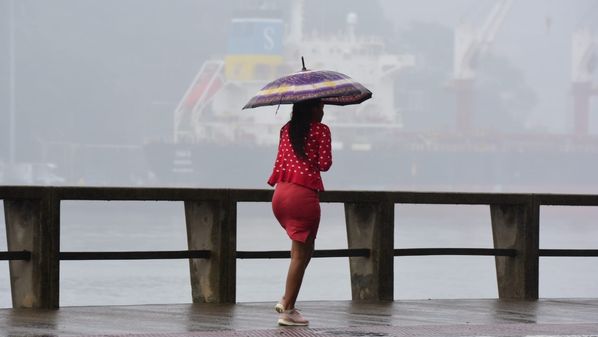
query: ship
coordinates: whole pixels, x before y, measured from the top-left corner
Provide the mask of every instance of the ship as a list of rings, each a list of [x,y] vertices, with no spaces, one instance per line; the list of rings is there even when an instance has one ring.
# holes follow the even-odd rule
[[[173,112],[173,137],[170,141],[148,142],[143,148],[147,163],[158,184],[167,185],[213,187],[263,188],[272,169],[280,128],[289,118],[290,106],[269,107],[242,111],[241,107],[267,83],[276,78],[299,70],[301,56],[305,57],[308,68],[332,70],[346,73],[373,91],[373,98],[359,105],[344,107],[326,106],[324,121],[333,131],[333,172],[323,176],[327,189],[440,190],[511,192],[593,192],[598,186],[598,137],[589,134],[587,129],[590,98],[597,93],[591,82],[596,50],[593,36],[584,30],[573,39],[573,69],[572,90],[574,98],[575,131],[568,134],[526,133],[499,133],[476,129],[471,121],[475,111],[472,100],[475,77],[475,60],[487,51],[511,6],[513,1],[497,1],[483,27],[477,31],[466,25],[457,27],[455,32],[454,71],[452,83],[456,104],[455,128],[445,130],[411,130],[405,125],[396,93],[396,85],[405,70],[416,66],[418,61],[414,55],[388,52],[383,37],[358,35],[356,29],[359,18],[355,13],[347,13],[345,27],[336,34],[305,33],[303,27],[304,1],[292,1],[286,19],[277,2],[260,2],[260,7],[245,1],[246,6],[235,12],[230,24],[228,46],[222,57],[204,62]]]

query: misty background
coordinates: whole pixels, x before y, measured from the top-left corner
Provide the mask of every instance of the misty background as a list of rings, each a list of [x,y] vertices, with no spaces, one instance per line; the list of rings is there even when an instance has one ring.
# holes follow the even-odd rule
[[[15,161],[27,163],[56,163],[61,161],[57,152],[48,150],[62,144],[62,154],[76,146],[95,146],[136,147],[152,141],[171,141],[173,137],[173,113],[194,76],[206,60],[225,57],[230,23],[240,2],[230,1],[223,2],[180,0],[175,2],[136,0],[119,1],[93,0],[78,1],[60,0],[49,2],[21,0],[14,2],[14,45],[14,107]],[[533,0],[515,1],[497,32],[489,51],[478,59],[475,87],[476,128],[512,133],[568,134],[572,132],[573,123],[571,85],[571,38],[575,30],[583,28],[595,30],[598,16],[598,1],[586,0],[564,1]],[[453,69],[453,33],[460,21],[482,26],[496,0],[412,1],[306,1],[304,6],[304,33],[329,34],[345,29],[348,12],[357,14],[356,34],[381,36],[385,40],[387,52],[409,54],[415,57],[415,66],[406,68],[399,74],[396,85],[397,106],[403,108],[404,131],[452,130],[455,123],[455,93],[450,87]],[[0,133],[0,163],[9,163],[10,141],[10,1],[2,0],[0,4]],[[118,166],[121,162],[108,155],[96,158],[106,177],[97,180],[97,184],[135,185]],[[589,135],[598,133],[597,104],[590,106]],[[282,18],[289,18],[290,5],[281,2]],[[69,168],[60,166],[57,171],[65,176]],[[64,184],[76,184],[81,182],[68,177]],[[135,160],[141,164],[146,159],[140,154]],[[241,104],[251,97],[238,97]]]
[[[173,163],[169,155],[147,158],[146,144],[173,142],[174,111],[205,61],[226,58],[232,18],[238,17],[239,8],[258,7],[269,1],[145,0],[0,0],[0,184],[94,185],[141,186],[246,187],[265,188],[276,147],[245,147],[244,141],[209,145],[217,150],[200,158],[199,165],[211,164],[216,171],[214,176],[167,180],[151,167],[151,161]],[[335,165],[322,178],[329,189],[403,189],[572,192],[596,190],[598,159],[598,102],[590,97],[588,133],[580,136],[574,133],[572,82],[572,35],[581,28],[595,33],[598,27],[598,0],[515,0],[486,52],[477,59],[474,87],[475,118],[471,135],[458,133],[453,78],[455,28],[462,22],[481,28],[498,0],[392,0],[370,1],[342,0],[304,0],[303,34],[314,37],[345,33],[349,13],[356,14],[355,35],[381,37],[386,54],[413,56],[414,63],[399,70],[391,91],[403,122],[396,138],[382,139],[386,150],[402,146],[408,149],[413,139],[439,150],[416,151],[394,157],[371,151],[360,151],[355,165],[342,155],[347,149],[335,151]],[[61,251],[94,250],[181,250],[187,248],[182,203],[72,202],[61,204]],[[190,291],[187,261],[141,261],[61,262],[61,305],[92,305],[190,302]],[[493,257],[420,257],[395,260],[395,299],[497,297]],[[492,247],[487,206],[396,205],[396,248],[427,247]],[[597,207],[542,207],[541,248],[595,248]],[[466,173],[446,174],[447,167],[463,160],[452,157],[462,147],[468,149],[480,139],[483,143],[472,151],[514,143],[512,153],[531,148],[551,159],[534,166],[518,180],[495,181],[501,172],[477,176],[487,158],[475,159]],[[540,297],[596,297],[598,270],[591,259],[542,258],[540,269]],[[238,250],[288,250],[288,240],[275,221],[268,204],[238,206]],[[277,301],[288,261],[238,261],[238,301]],[[347,259],[314,259],[307,274],[301,300],[350,299]],[[346,249],[342,205],[323,205],[323,222],[318,243],[318,249]],[[370,173],[333,181],[354,166],[369,170],[381,163],[404,174],[398,183],[375,180],[384,174]],[[537,167],[549,167],[554,174],[579,175],[574,187],[547,174],[530,187],[526,177],[535,176]],[[0,307],[10,307],[8,263],[0,263]],[[251,116],[258,111],[240,109],[252,95],[245,93],[235,96],[233,116]],[[14,158],[10,159],[11,73],[14,86]],[[291,1],[275,1],[286,26],[292,17]],[[288,117],[289,107],[281,105],[271,139]],[[589,60],[592,86],[598,83],[595,61]],[[508,173],[508,160],[500,156],[494,159]],[[376,139],[377,132],[363,131],[365,141]],[[361,106],[343,107],[347,116],[355,113]],[[380,102],[385,96],[375,91],[371,102]],[[261,110],[270,117],[276,113],[276,106]],[[0,250],[6,250],[5,235],[0,235]],[[351,76],[360,69],[338,69]],[[332,128],[333,138],[341,136],[343,130]],[[253,161],[264,161],[250,172]],[[473,176],[473,182],[453,178]],[[305,51],[308,62],[319,63]],[[328,111],[323,122],[334,121]],[[519,156],[537,158],[524,151]],[[426,176],[426,162],[432,169]]]

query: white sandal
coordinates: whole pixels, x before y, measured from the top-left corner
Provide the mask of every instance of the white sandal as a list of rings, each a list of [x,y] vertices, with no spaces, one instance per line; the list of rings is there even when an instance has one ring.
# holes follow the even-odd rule
[[[304,318],[299,311],[295,307],[295,309],[286,310],[282,313],[277,321],[278,325],[285,326],[309,326],[309,321]]]

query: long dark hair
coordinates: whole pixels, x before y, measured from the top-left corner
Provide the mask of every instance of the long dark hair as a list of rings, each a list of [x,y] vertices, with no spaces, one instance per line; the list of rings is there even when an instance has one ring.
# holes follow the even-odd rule
[[[290,123],[289,131],[289,135],[292,146],[296,156],[303,159],[307,158],[305,151],[306,138],[308,134],[313,117],[313,107],[320,103],[316,99],[297,103],[296,102],[293,106]]]

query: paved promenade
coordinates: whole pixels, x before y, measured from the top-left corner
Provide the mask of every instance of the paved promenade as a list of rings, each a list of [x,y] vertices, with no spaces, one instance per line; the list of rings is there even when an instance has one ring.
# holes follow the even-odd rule
[[[273,309],[273,303],[245,303],[233,305],[194,305],[190,304],[88,307],[64,307],[55,311],[40,311],[0,309],[0,336],[14,337],[21,336],[87,336],[172,337],[200,336],[213,337],[298,337],[302,336],[331,337],[454,336],[598,336],[598,299],[555,299],[524,302],[489,300],[434,300],[400,301],[378,304],[343,301],[303,302],[298,305],[311,323],[309,328],[283,328],[275,326],[277,315]]]

